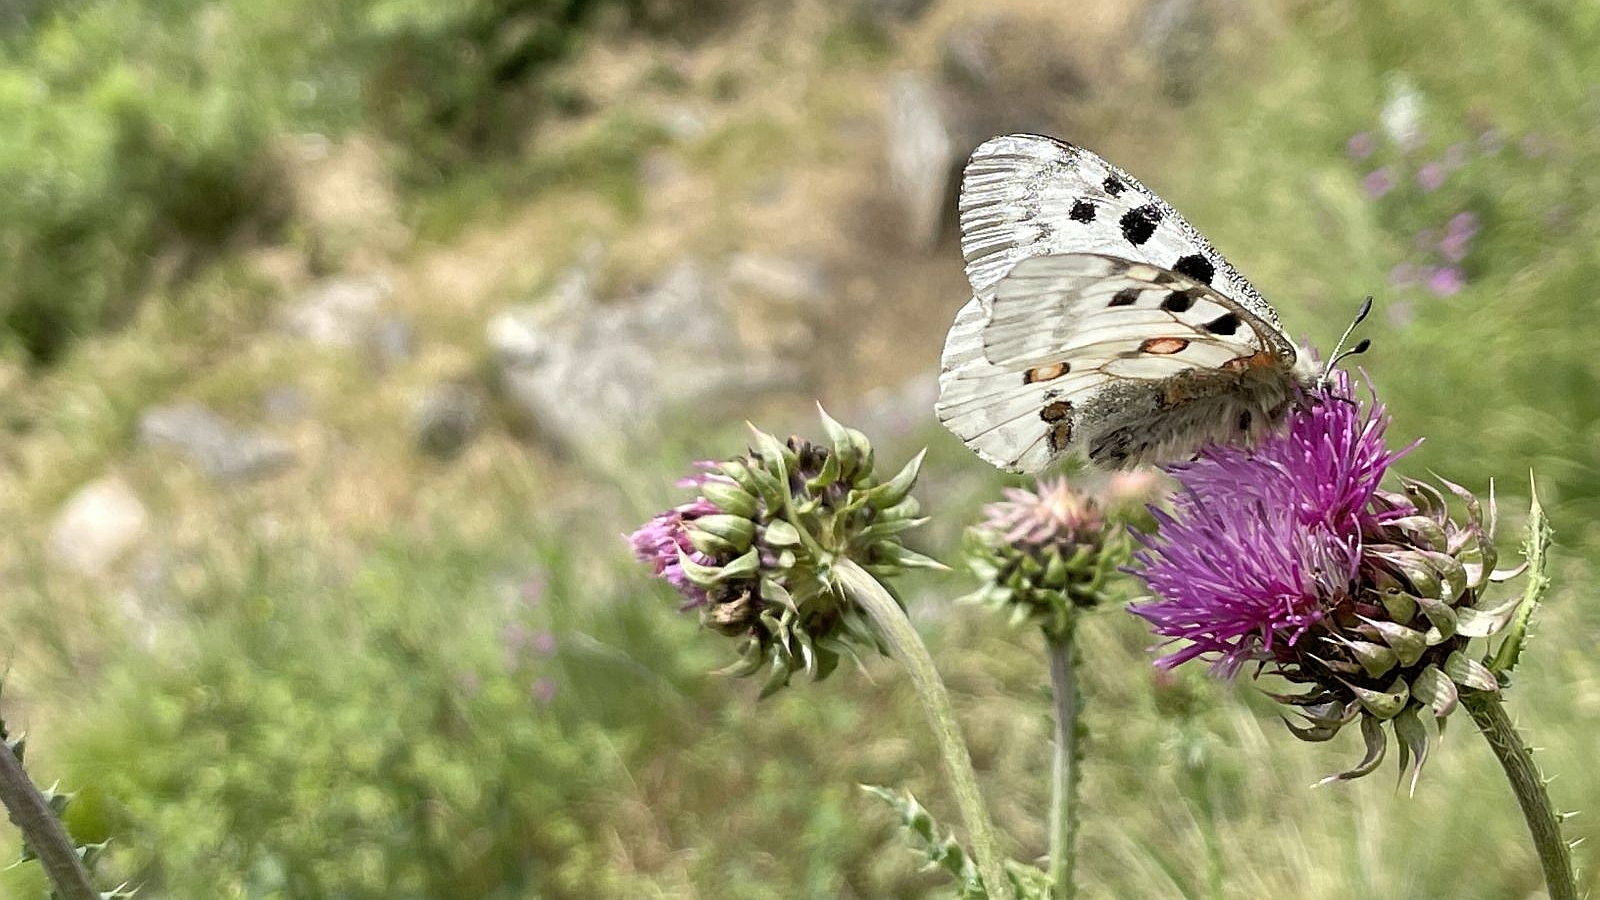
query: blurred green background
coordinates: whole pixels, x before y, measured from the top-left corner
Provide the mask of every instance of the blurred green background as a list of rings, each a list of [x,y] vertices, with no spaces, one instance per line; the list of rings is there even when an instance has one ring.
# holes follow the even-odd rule
[[[966,296],[947,188],[969,148],[995,132],[1043,131],[1098,149],[1171,200],[1276,303],[1294,335],[1327,348],[1366,293],[1378,297],[1364,368],[1393,411],[1395,440],[1427,439],[1404,466],[1500,493],[1505,553],[1513,552],[1533,470],[1557,531],[1556,581],[1509,699],[1567,810],[1600,807],[1600,664],[1590,658],[1600,514],[1600,5],[1572,3],[868,0],[674,3],[669,0],[36,1],[8,5],[0,22],[0,583],[7,725],[27,731],[34,776],[80,792],[67,818],[79,837],[114,841],[103,875],[161,898],[905,898],[941,895],[860,781],[910,787],[947,821],[955,818],[905,681],[881,659],[756,703],[757,685],[708,675],[731,657],[633,563],[619,535],[670,503],[689,460],[737,452],[740,420],[816,434],[812,398],[871,436],[888,466],[932,446],[919,496],[934,517],[919,548],[950,558],[962,526],[1002,483],[931,420],[942,332]],[[1318,748],[1291,739],[1261,696],[1190,673],[1157,681],[1137,622],[1109,610],[1085,628],[1087,749],[1080,870],[1084,898],[1529,897],[1543,890],[1523,825],[1493,759],[1463,720],[1435,755],[1414,798],[1395,791],[1392,768],[1353,786],[1306,787],[1361,755],[1354,734]],[[907,585],[911,609],[945,671],[1013,856],[1042,855],[1049,728],[1039,639],[949,601],[970,586],[955,576]],[[43,896],[36,869],[0,871],[0,894]],[[1580,816],[1568,836],[1593,837],[1600,823]]]

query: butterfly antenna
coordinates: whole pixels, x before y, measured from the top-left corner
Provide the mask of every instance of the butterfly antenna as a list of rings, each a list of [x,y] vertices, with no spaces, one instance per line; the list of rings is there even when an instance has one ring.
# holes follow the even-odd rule
[[[1343,359],[1366,352],[1371,346],[1371,339],[1363,339],[1348,350],[1343,350],[1344,345],[1357,326],[1361,324],[1370,313],[1374,299],[1370,294],[1364,300],[1356,315],[1339,340],[1324,369],[1323,382],[1327,381],[1333,371]]]

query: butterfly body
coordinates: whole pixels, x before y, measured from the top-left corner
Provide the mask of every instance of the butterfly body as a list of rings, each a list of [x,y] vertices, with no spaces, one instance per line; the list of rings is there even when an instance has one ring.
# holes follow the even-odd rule
[[[984,459],[1013,472],[1039,471],[1067,453],[1081,452],[1096,464],[1109,469],[1181,458],[1210,442],[1249,443],[1276,426],[1299,393],[1315,386],[1320,374],[1285,335],[1271,306],[1178,213],[1121,170],[1081,148],[1035,135],[1011,135],[987,141],[974,152],[964,175],[961,202],[962,243],[973,294],[950,330],[942,360],[938,417]]]

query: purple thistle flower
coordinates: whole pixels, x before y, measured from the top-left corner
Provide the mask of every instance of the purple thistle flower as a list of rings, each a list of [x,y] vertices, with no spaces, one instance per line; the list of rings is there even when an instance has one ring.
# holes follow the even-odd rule
[[[686,598],[685,610],[707,603],[706,590],[690,581],[682,568],[680,552],[694,562],[703,565],[712,565],[715,561],[710,556],[695,549],[688,536],[687,524],[703,516],[720,512],[716,505],[702,496],[656,515],[627,538],[637,559],[650,565],[654,574],[665,579]],[[702,472],[678,481],[680,487],[696,487],[715,476]]]
[[[1443,722],[1468,694],[1500,691],[1497,673],[1471,653],[1470,642],[1506,631],[1525,599],[1517,595],[1488,606],[1482,600],[1488,586],[1518,573],[1495,570],[1493,497],[1486,506],[1457,484],[1440,481],[1466,508],[1465,521],[1454,520],[1441,491],[1401,476],[1401,492],[1379,486],[1394,462],[1412,448],[1389,450],[1383,439],[1389,418],[1374,394],[1363,410],[1345,372],[1336,372],[1327,387],[1303,394],[1279,435],[1269,435],[1252,449],[1229,445],[1207,448],[1195,461],[1167,467],[1182,485],[1171,512],[1155,511],[1160,534],[1138,538],[1144,547],[1134,558],[1156,599],[1129,607],[1166,640],[1187,643],[1157,663],[1166,670],[1193,658],[1209,658],[1215,674],[1232,678],[1251,662],[1301,690],[1272,694],[1304,724],[1285,723],[1305,741],[1325,741],[1358,720],[1367,753],[1358,765],[1326,780],[1347,780],[1370,774],[1383,759],[1390,730],[1402,746],[1401,767],[1415,781],[1432,741],[1423,716]],[[1513,628],[1492,661],[1514,657],[1521,639]]]
[[[1159,537],[1142,537],[1144,549],[1135,557],[1157,600],[1131,608],[1164,637],[1191,643],[1160,661],[1167,668],[1197,657],[1210,655],[1219,674],[1234,675],[1247,661],[1268,659],[1285,644],[1291,646],[1349,592],[1360,564],[1362,534],[1405,512],[1374,510],[1370,504],[1388,467],[1407,450],[1389,451],[1382,440],[1389,418],[1375,397],[1364,411],[1354,398],[1348,373],[1336,372],[1329,392],[1306,397],[1302,408],[1290,413],[1285,432],[1267,437],[1252,449],[1223,444],[1206,449],[1196,461],[1167,467],[1182,485],[1172,514],[1158,511]]]

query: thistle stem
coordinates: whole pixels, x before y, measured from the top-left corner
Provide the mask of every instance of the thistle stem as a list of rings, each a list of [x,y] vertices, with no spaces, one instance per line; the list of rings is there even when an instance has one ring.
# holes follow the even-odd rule
[[[1050,667],[1054,717],[1054,748],[1052,760],[1052,789],[1049,832],[1049,875],[1057,900],[1071,900],[1075,896],[1074,871],[1075,860],[1074,841],[1077,823],[1077,796],[1078,774],[1076,740],[1076,726],[1080,703],[1075,674],[1075,645],[1070,631],[1064,635],[1045,634]]]
[[[100,894],[92,885],[89,875],[76,849],[61,823],[27,773],[14,751],[5,742],[0,742],[0,801],[5,807],[11,820],[21,831],[29,847],[38,858],[57,894],[64,900],[100,900]]]
[[[967,746],[963,739],[947,691],[926,648],[900,606],[874,578],[850,559],[839,559],[835,570],[842,586],[871,618],[887,643],[893,656],[904,666],[919,697],[939,747],[988,897],[992,900],[1013,900],[1014,895],[995,841],[995,829],[984,806]]]
[[[1508,717],[1498,694],[1484,691],[1462,692],[1461,700],[1486,739],[1505,772],[1526,820],[1543,870],[1550,900],[1577,900],[1578,896],[1569,846],[1561,835],[1559,818],[1552,805],[1529,749],[1523,742]]]

